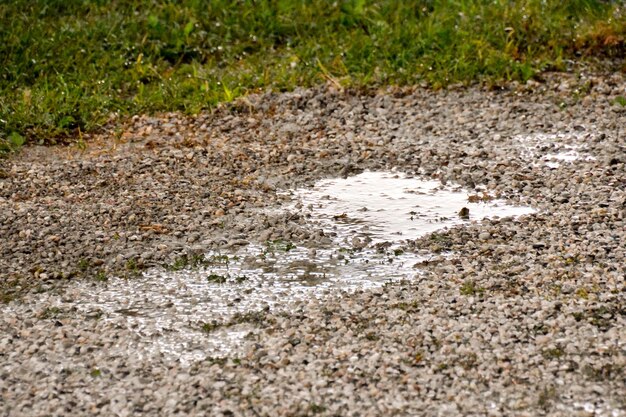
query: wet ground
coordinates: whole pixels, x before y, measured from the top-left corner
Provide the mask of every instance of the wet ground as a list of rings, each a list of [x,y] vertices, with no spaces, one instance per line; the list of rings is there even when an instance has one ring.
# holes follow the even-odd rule
[[[324,297],[332,293],[376,288],[395,281],[412,280],[421,273],[419,263],[434,257],[435,253],[408,251],[403,243],[446,228],[492,218],[526,215],[537,211],[529,207],[510,205],[485,191],[474,190],[470,193],[457,185],[422,179],[397,172],[365,172],[350,177],[321,180],[312,187],[283,191],[292,203],[272,210],[288,212],[298,211],[305,216],[310,229],[323,230],[324,236],[319,241],[302,246],[297,242],[278,240],[200,254],[192,266],[176,271],[158,268],[131,279],[113,278],[102,284],[77,282],[65,288],[64,299],[49,301],[52,308],[65,309],[71,307],[86,315],[121,322],[136,332],[138,338],[121,347],[142,356],[163,355],[185,363],[212,357],[241,354],[248,327],[245,319],[235,323],[232,319],[268,309],[289,312],[301,301]]]
[[[555,83],[516,85],[504,91],[465,90],[389,92],[366,95],[322,89],[248,98],[246,104],[192,117],[173,114],[135,117],[116,139],[107,136],[83,150],[29,148],[17,158],[0,161],[0,261],[0,296],[0,414],[28,416],[66,414],[134,415],[413,415],[624,415],[625,327],[624,293],[626,228],[624,110],[614,99],[625,90],[620,76],[596,77],[587,97],[574,96],[585,77],[558,75]]]

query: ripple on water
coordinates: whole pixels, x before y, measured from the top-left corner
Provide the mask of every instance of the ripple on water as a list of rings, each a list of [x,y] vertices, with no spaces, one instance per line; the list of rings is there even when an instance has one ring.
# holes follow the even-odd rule
[[[472,196],[457,186],[443,186],[437,181],[423,180],[392,172],[365,172],[346,179],[327,179],[319,181],[314,187],[290,191],[294,202],[284,210],[298,210],[306,213],[312,227],[321,228],[332,237],[331,243],[316,248],[296,246],[290,242],[269,242],[263,245],[250,245],[239,250],[207,253],[201,269],[179,271],[151,270],[134,280],[112,279],[106,284],[97,286],[76,282],[70,289],[73,306],[87,312],[101,311],[102,319],[123,323],[141,336],[125,346],[139,355],[165,355],[185,363],[211,356],[236,355],[248,330],[244,314],[274,308],[292,308],[298,301],[325,296],[338,290],[350,291],[381,286],[392,280],[410,279],[420,272],[414,266],[430,256],[401,251],[404,239],[414,239],[443,228],[491,217],[515,216],[534,212],[533,208],[512,206],[485,194]],[[210,334],[202,331],[203,323],[213,324]],[[469,218],[458,216],[462,208],[469,208]],[[244,323],[235,325],[233,318],[237,313]]]

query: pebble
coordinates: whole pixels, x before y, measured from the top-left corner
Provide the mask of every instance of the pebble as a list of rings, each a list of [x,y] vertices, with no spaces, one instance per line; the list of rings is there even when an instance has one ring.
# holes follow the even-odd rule
[[[404,415],[626,415],[626,331],[624,321],[626,261],[625,166],[626,110],[612,102],[626,87],[623,73],[601,75],[547,74],[544,81],[505,86],[500,92],[471,87],[434,92],[418,88],[365,94],[322,87],[247,97],[245,116],[234,103],[193,117],[173,113],[135,117],[123,124],[125,142],[116,144],[108,139],[119,125],[115,119],[84,152],[67,148],[29,148],[0,162],[0,215],[0,311],[0,416],[75,415]],[[266,308],[260,321],[235,328],[246,334],[237,352],[214,358],[204,344],[186,347],[200,356],[190,364],[160,354],[143,354],[139,346],[147,341],[158,347],[160,340],[200,326],[191,318],[176,329],[140,328],[133,319],[142,306],[128,306],[120,316],[81,311],[72,294],[71,280],[82,280],[105,291],[109,277],[132,278],[139,270],[167,264],[183,254],[287,236],[311,252],[333,241],[295,214],[278,213],[273,209],[290,200],[285,191],[363,169],[392,169],[461,186],[536,208],[537,214],[482,222],[476,220],[406,243],[405,251],[428,254],[414,280],[348,293],[337,291],[280,308]],[[568,145],[591,157],[561,162],[554,170],[545,165],[546,154],[567,150]],[[583,101],[573,92],[584,82],[593,87]],[[211,296],[175,286],[173,293],[193,297]],[[218,334],[207,333],[207,345]]]

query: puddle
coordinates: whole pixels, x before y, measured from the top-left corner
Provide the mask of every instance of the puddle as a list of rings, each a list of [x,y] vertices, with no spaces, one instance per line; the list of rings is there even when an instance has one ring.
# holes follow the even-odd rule
[[[320,222],[326,230],[336,231],[340,239],[349,239],[353,236],[367,236],[375,242],[414,239],[444,228],[488,217],[501,217],[522,215],[535,212],[532,208],[511,206],[489,194],[481,192],[470,195],[459,186],[443,186],[439,181],[411,178],[399,173],[387,172],[365,172],[359,175],[344,179],[331,179],[319,181],[314,188],[297,190],[293,194],[302,204],[305,212],[311,214],[312,218]],[[469,209],[468,216],[463,217],[458,214],[464,208]]]
[[[569,164],[579,161],[589,161],[597,159],[586,152],[586,149],[583,143],[585,138],[580,134],[544,134],[540,133],[531,135],[519,136],[515,138],[522,146],[522,157],[528,160],[541,162],[533,162],[535,166],[543,165],[553,169],[559,168],[563,162]],[[582,144],[572,143],[572,139]]]
[[[579,160],[588,161],[595,160],[594,156],[587,155],[578,151],[580,148],[579,146],[565,145],[563,150],[559,152],[554,154],[550,153],[546,154],[544,158],[545,165],[551,168],[557,168],[561,166],[561,162],[571,163]]]
[[[406,239],[413,239],[446,227],[491,217],[515,216],[535,212],[530,207],[512,207],[486,194],[470,195],[458,187],[441,185],[438,181],[426,181],[391,172],[365,172],[353,178],[320,180],[313,188],[290,191],[294,203],[285,210],[302,212],[310,221],[312,230],[321,228],[330,236],[316,248],[296,247],[292,242],[276,241],[261,245],[250,245],[236,251],[205,253],[201,268],[174,272],[161,270],[148,271],[142,277],[130,280],[112,279],[105,285],[78,283],[68,289],[65,298],[86,314],[101,314],[101,319],[124,323],[140,336],[127,347],[137,354],[167,356],[185,363],[200,359],[236,354],[250,328],[246,323],[233,325],[233,317],[270,309],[287,310],[297,308],[297,302],[334,293],[381,286],[390,281],[414,278],[420,272],[414,265],[434,255],[402,252],[402,242]],[[203,323],[218,324],[208,334],[202,331]],[[458,216],[462,209],[469,210],[469,216]]]

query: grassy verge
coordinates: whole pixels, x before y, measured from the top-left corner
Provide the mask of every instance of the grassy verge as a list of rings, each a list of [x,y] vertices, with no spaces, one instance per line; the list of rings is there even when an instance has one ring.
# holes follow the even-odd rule
[[[113,112],[123,115],[171,110],[195,113],[250,92],[268,89],[285,90],[298,86],[309,86],[328,80],[347,86],[405,85],[425,82],[435,88],[456,82],[526,80],[546,69],[563,69],[566,60],[596,57],[625,58],[626,12],[621,2],[593,0],[439,0],[336,0],[211,0],[151,1],[129,0],[10,0],[0,4],[0,103],[0,150],[20,146],[21,142],[58,143],[102,125]]]

